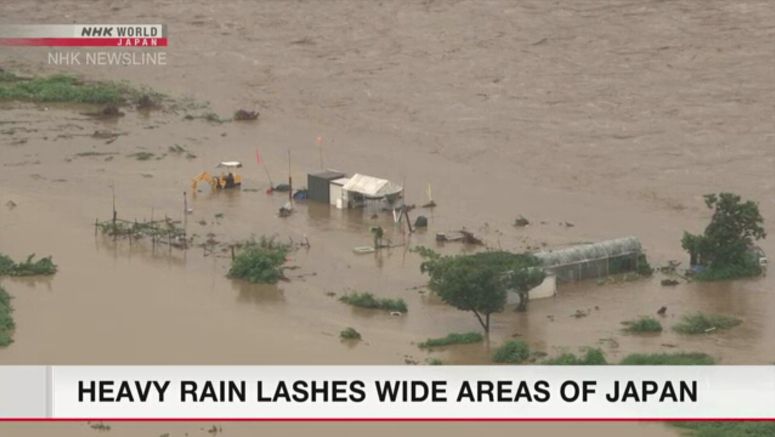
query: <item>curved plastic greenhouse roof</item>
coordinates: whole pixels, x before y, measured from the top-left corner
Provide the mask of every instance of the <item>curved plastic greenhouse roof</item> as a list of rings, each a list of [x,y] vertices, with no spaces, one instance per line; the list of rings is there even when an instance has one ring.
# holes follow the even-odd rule
[[[641,244],[637,237],[625,237],[620,239],[609,240],[597,243],[584,244],[561,249],[537,252],[534,255],[543,261],[544,267],[554,267],[594,261],[639,253],[641,250]]]

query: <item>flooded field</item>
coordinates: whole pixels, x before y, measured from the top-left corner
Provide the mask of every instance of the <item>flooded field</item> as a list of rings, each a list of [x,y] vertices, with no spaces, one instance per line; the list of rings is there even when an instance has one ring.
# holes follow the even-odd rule
[[[185,109],[141,112],[126,107],[124,117],[102,121],[83,115],[87,107],[0,102],[0,251],[16,257],[53,255],[60,272],[48,279],[2,280],[3,286],[15,297],[16,342],[0,352],[0,363],[124,364],[421,364],[432,356],[452,364],[489,362],[489,345],[473,345],[426,353],[414,344],[429,337],[480,329],[474,317],[447,306],[427,294],[418,256],[407,249],[419,244],[458,254],[462,245],[436,246],[434,232],[464,227],[478,234],[489,247],[517,251],[634,235],[640,238],[653,265],[687,258],[679,245],[683,231],[700,232],[710,218],[701,195],[727,190],[758,201],[769,234],[775,211],[775,86],[774,7],[766,1],[583,1],[564,6],[542,1],[310,2],[188,2],[164,0],[99,7],[79,1],[3,3],[2,23],[161,22],[169,26],[168,66],[48,66],[46,48],[0,48],[0,68],[29,74],[74,73],[90,79],[126,80],[180,99],[210,103],[210,110],[227,119],[239,107],[261,111],[259,121],[218,123],[184,119]],[[526,314],[508,310],[495,316],[491,346],[514,336],[551,355],[588,346],[601,347],[611,362],[633,352],[704,351],[726,365],[775,363],[775,281],[772,275],[751,280],[661,287],[659,274],[650,279],[599,285],[595,281],[560,286],[558,297],[532,302]],[[292,254],[290,281],[262,287],[227,279],[228,256],[206,256],[200,247],[181,251],[95,236],[94,221],[111,217],[113,189],[121,218],[183,218],[183,196],[194,176],[223,160],[243,161],[243,192],[200,193],[188,199],[187,231],[229,243],[262,234],[311,243]],[[275,183],[287,178],[287,152],[291,150],[293,183],[306,184],[306,172],[325,167],[380,176],[404,183],[409,203],[424,204],[426,184],[431,184],[438,208],[411,212],[430,216],[429,230],[409,235],[393,227],[392,220],[307,202],[287,219],[276,215],[288,197],[263,193],[269,185],[264,170],[254,162],[258,148]],[[733,330],[690,338],[668,330],[657,336],[625,335],[619,322],[655,312],[666,305],[668,327],[684,313],[698,310],[739,316],[744,323]],[[353,309],[336,300],[349,289],[405,299],[410,311],[402,317]],[[674,433],[658,424],[585,425],[591,435]],[[33,435],[49,427],[65,435],[94,435],[85,424],[7,425],[10,435]],[[381,224],[396,247],[376,255],[353,255],[352,247],[370,244],[372,224]],[[225,435],[249,435],[255,430],[292,434],[286,425],[224,424]],[[159,435],[167,428],[156,424],[116,424],[110,435]],[[384,434],[405,429],[462,432],[458,424],[382,424]],[[348,325],[360,330],[365,340],[354,346],[341,343],[337,333]],[[174,435],[199,432],[211,424],[174,424]],[[526,428],[567,434],[565,425],[525,424]],[[314,425],[336,433],[368,425]],[[190,159],[168,151],[177,143],[197,157]],[[113,142],[91,135],[98,130],[119,133]],[[532,221],[525,229],[511,226],[520,213]],[[143,162],[126,155],[151,152],[155,158]],[[772,237],[760,243],[766,253],[775,254]],[[492,430],[504,433],[514,429],[502,423]],[[577,310],[590,311],[586,318],[571,317]],[[322,153],[314,138],[323,136]]]

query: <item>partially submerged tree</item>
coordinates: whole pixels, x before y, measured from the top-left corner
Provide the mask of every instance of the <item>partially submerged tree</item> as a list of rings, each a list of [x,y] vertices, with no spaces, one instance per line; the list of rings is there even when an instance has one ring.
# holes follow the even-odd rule
[[[500,251],[484,252],[471,255],[442,256],[429,249],[420,247],[415,250],[426,259],[421,266],[421,271],[429,274],[430,278],[429,285],[430,289],[439,295],[444,302],[464,311],[472,311],[485,332],[489,334],[491,313],[502,311],[506,303],[508,291],[512,290],[518,293],[520,297],[519,309],[526,309],[528,291],[542,282],[546,275],[540,267],[540,260],[530,255]]]
[[[758,204],[752,201],[742,202],[740,196],[730,193],[704,195],[705,203],[708,208],[713,210],[711,221],[702,235],[685,232],[682,241],[682,247],[690,253],[691,264],[705,267],[707,271],[699,277],[709,279],[724,279],[747,276],[754,276],[761,273],[761,268],[751,250],[755,241],[767,237],[763,225],[763,219],[759,211]]]
[[[290,245],[277,242],[272,238],[267,238],[263,237],[258,241],[252,240],[244,244],[242,248],[232,261],[232,264],[227,276],[231,278],[243,279],[255,283],[275,283],[284,277],[283,268],[287,255],[291,249]]]

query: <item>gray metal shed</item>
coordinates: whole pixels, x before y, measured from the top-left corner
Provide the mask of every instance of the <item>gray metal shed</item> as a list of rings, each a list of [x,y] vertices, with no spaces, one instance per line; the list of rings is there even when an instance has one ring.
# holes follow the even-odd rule
[[[327,203],[330,203],[330,183],[331,181],[345,177],[345,174],[341,172],[333,170],[327,170],[314,173],[309,173],[307,186],[308,190],[308,197],[310,200]]]

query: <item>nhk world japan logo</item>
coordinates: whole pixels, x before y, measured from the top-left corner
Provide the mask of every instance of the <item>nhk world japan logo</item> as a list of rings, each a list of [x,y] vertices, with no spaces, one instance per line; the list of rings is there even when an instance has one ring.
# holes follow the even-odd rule
[[[134,47],[143,48],[164,47],[168,46],[168,39],[166,25],[158,24],[71,24],[67,25],[51,24],[44,25],[0,25],[0,45],[9,46],[78,47]]]

